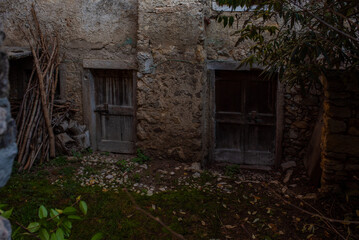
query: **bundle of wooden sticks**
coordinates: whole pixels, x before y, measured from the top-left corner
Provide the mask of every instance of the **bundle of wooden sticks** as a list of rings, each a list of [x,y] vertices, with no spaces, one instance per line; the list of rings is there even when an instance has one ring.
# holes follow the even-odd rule
[[[60,106],[54,111],[55,104],[54,103],[59,71],[60,58],[59,55],[59,43],[57,35],[53,36],[43,33],[38,20],[35,10],[33,5],[31,12],[33,23],[25,30],[21,25],[20,29],[30,46],[34,62],[34,67],[31,76],[28,80],[27,88],[25,93],[17,115],[16,121],[18,128],[18,136],[17,140],[18,148],[18,162],[20,165],[19,170],[24,170],[29,169],[33,166],[34,162],[38,159],[42,162],[50,157],[55,157],[55,137],[53,127],[61,121],[61,117],[72,108],[69,106]]]

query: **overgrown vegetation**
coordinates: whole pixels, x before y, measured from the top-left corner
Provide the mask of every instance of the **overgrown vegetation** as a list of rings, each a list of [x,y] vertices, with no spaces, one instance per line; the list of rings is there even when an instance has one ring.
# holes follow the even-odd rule
[[[265,66],[269,73],[279,72],[283,79],[289,82],[302,84],[309,81],[316,81],[320,75],[324,74],[334,69],[338,70],[355,71],[359,70],[359,5],[357,1],[353,0],[336,1],[332,0],[267,0],[263,1],[249,0],[217,0],[218,5],[228,5],[234,9],[239,6],[247,9],[247,14],[237,14],[238,19],[243,18],[243,25],[234,33],[238,35],[237,46],[246,40],[252,42],[248,57],[243,60],[243,64],[251,64],[255,63]],[[221,14],[216,18],[226,26],[232,26],[235,20],[233,15]]]
[[[284,200],[303,208],[307,206],[302,201],[289,196],[284,199],[278,198],[269,191],[268,183],[235,183],[238,169],[232,165],[223,170],[233,177],[220,179],[207,171],[202,172],[200,177],[196,179],[188,177],[189,184],[180,186],[174,183],[175,189],[157,193],[147,197],[144,191],[130,193],[140,207],[162,221],[174,231],[182,235],[187,239],[224,239],[228,236],[234,239],[266,239],[288,239],[292,237],[296,239],[335,239],[336,235],[333,229],[329,228],[318,218],[310,216],[287,204]],[[17,222],[26,228],[31,223],[40,223],[42,219],[48,220],[51,216],[51,208],[59,213],[68,207],[78,206],[79,201],[86,201],[89,209],[86,216],[82,216],[82,220],[73,221],[69,240],[90,239],[98,232],[104,233],[104,239],[172,239],[172,235],[160,224],[138,210],[122,187],[130,188],[130,182],[115,189],[104,191],[101,185],[82,186],[74,177],[74,173],[65,169],[76,169],[77,165],[61,165],[55,166],[50,164],[36,168],[34,172],[17,174],[15,171],[6,188],[0,189],[0,200],[12,207],[1,207],[7,210],[14,209],[10,218],[15,231],[18,227]],[[356,198],[352,197],[346,205],[339,206],[335,200],[321,199],[319,204],[315,205],[317,210],[322,212],[327,210],[330,216],[337,219],[346,219],[344,223],[336,224],[334,229],[351,239],[355,239],[357,230],[354,225],[348,222],[357,220],[355,204]],[[132,181],[142,183],[146,172],[138,173],[126,173],[130,175]],[[46,228],[51,240],[51,234],[57,232],[58,227],[55,222],[51,222]],[[223,193],[222,188],[223,181],[235,188],[231,194]],[[30,233],[26,235],[20,234],[18,239],[37,239]],[[47,210],[48,216],[44,218],[39,218],[39,209],[41,205],[46,206],[46,212],[42,206],[40,216],[45,216]],[[72,215],[61,213],[60,219],[64,216],[64,221]],[[52,184],[56,179],[61,179],[61,184]],[[82,213],[80,208],[76,207],[78,213]],[[69,164],[78,164],[77,160]],[[192,182],[196,182],[199,186],[194,186]],[[41,227],[35,234],[40,234]],[[309,206],[306,210],[313,211]],[[185,176],[192,172],[185,172]],[[19,233],[26,233],[22,229]],[[171,180],[165,180],[167,184]],[[81,200],[77,196],[82,195]],[[159,182],[164,181],[159,178]],[[330,206],[327,208],[321,206]]]
[[[151,160],[149,156],[145,155],[141,149],[137,149],[137,157],[133,158],[132,161],[137,163],[142,164],[149,162]]]

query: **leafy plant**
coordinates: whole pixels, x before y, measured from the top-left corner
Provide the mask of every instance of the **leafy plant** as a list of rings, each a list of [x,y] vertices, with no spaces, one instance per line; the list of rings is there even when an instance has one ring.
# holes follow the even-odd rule
[[[143,164],[150,161],[151,160],[149,156],[145,155],[141,149],[137,149],[137,157],[133,158],[132,161],[140,164]]]
[[[126,172],[130,170],[131,168],[125,160],[120,160],[116,163],[117,165],[120,169],[122,172]]]
[[[139,173],[135,173],[133,176],[133,180],[136,182],[139,182],[141,178],[141,175]]]
[[[278,73],[286,81],[293,84],[298,83],[303,86],[303,83],[317,81],[319,76],[325,75],[332,70],[338,70],[355,71],[359,69],[359,40],[358,36],[359,8],[357,1],[349,0],[336,1],[330,0],[309,1],[305,0],[267,0],[263,1],[251,0],[215,0],[220,6],[227,5],[234,9],[239,6],[246,9],[247,14],[236,14],[237,19],[244,18],[237,22],[244,22],[234,33],[238,36],[236,46],[245,42],[250,43],[249,54],[241,63],[251,65],[255,63],[266,67],[265,69],[269,74]],[[233,15],[227,16],[220,12],[216,18],[225,27],[232,26],[234,19]]]
[[[12,214],[13,208],[12,208],[9,210],[4,210],[4,208],[5,208],[9,205],[5,204],[0,204],[0,216],[6,218],[6,219],[10,218],[11,214]]]
[[[63,209],[54,208],[48,209],[42,205],[38,208],[37,221],[32,222],[24,226],[16,221],[13,221],[19,226],[12,232],[12,239],[16,240],[19,239],[23,239],[23,236],[28,235],[32,236],[35,238],[43,240],[64,240],[70,237],[73,225],[73,221],[81,221],[83,217],[87,215],[88,209],[86,202],[81,200],[81,196],[78,196],[75,203]],[[6,211],[2,209],[8,206],[5,204],[0,204],[0,212],[1,216],[8,219],[11,217],[13,209],[8,210]],[[99,240],[103,238],[103,234],[98,233],[92,237],[92,240]]]
[[[81,152],[73,151],[72,152],[73,157],[77,158],[78,159],[79,159],[83,157],[83,154]]]
[[[109,156],[110,154],[110,152],[101,152],[100,154],[105,156]]]
[[[88,148],[84,150],[84,153],[88,155],[94,154],[93,153],[93,149],[92,148]]]

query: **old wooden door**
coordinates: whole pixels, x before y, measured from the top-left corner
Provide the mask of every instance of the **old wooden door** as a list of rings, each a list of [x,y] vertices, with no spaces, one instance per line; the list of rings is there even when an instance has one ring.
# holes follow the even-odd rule
[[[98,150],[103,151],[122,153],[134,153],[135,143],[135,83],[134,72],[131,70],[100,70],[91,70],[94,82],[95,107],[94,111],[96,116],[96,144]]]
[[[255,165],[271,165],[274,163],[275,143],[275,127],[276,123],[275,116],[276,111],[275,107],[276,93],[276,79],[269,80],[259,75],[262,71],[237,71],[219,70],[215,72],[215,133],[214,156],[215,160],[242,164]]]

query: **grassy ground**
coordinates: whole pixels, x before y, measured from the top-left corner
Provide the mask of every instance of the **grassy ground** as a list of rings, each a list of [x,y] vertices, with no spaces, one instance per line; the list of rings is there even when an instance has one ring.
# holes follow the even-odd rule
[[[241,183],[233,193],[227,194],[215,189],[211,192],[197,189],[191,189],[185,186],[177,186],[175,190],[164,191],[150,196],[142,195],[134,192],[130,193],[135,199],[139,206],[161,220],[173,230],[188,239],[340,239],[333,229],[324,224],[320,219],[312,217],[288,205],[287,201],[304,208],[303,203],[289,197],[284,201],[269,192],[271,187],[264,183]],[[81,186],[73,177],[78,164],[69,164],[65,161],[57,160],[48,165],[38,168],[31,173],[21,174],[14,173],[6,187],[0,190],[0,203],[6,203],[15,208],[11,220],[26,225],[35,219],[40,205],[44,205],[49,208],[61,208],[69,205],[74,202],[77,196],[81,195],[89,207],[89,212],[85,219],[74,224],[73,230],[70,239],[82,240],[89,239],[97,232],[103,232],[106,239],[174,239],[172,235],[157,222],[136,209],[126,193],[121,189],[104,191],[104,189],[96,186]],[[346,233],[349,225],[340,224],[334,228],[349,239],[355,239],[356,226],[350,225],[351,234]],[[197,181],[200,185],[210,181],[215,178],[209,174],[202,174]],[[52,183],[54,179],[62,179],[62,187]],[[355,217],[355,208],[345,207],[346,211],[354,210],[350,216]],[[142,176],[136,173],[137,182]]]

